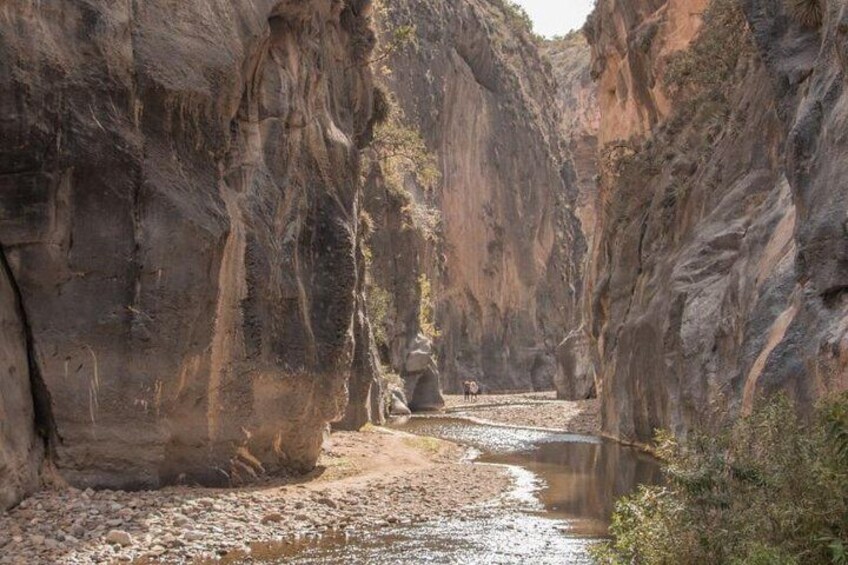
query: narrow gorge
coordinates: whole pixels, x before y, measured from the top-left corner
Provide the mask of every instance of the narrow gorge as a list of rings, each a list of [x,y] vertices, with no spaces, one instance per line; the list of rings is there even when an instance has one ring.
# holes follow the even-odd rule
[[[538,3],[522,0],[7,0],[0,9],[0,563],[203,562],[214,553],[227,562],[289,562],[303,538],[362,528],[414,528],[417,518],[441,527],[469,511],[469,529],[493,522],[493,507],[520,525],[529,511],[510,498],[536,472],[535,494],[548,517],[532,524],[546,537],[505,562],[563,562],[585,562],[609,531],[615,499],[662,480],[655,454],[666,462],[659,431],[680,442],[737,429],[773,399],[786,399],[803,428],[820,420],[821,407],[848,387],[848,0],[594,0],[592,12],[546,6],[571,19],[556,37],[540,30]],[[539,493],[579,485],[591,511],[593,526],[560,547],[561,526],[545,519],[580,522]],[[409,530],[437,540],[424,556],[439,563],[443,531]],[[558,469],[541,472],[525,454],[536,450]],[[244,539],[220,546],[226,531]],[[465,482],[483,485],[477,500]]]

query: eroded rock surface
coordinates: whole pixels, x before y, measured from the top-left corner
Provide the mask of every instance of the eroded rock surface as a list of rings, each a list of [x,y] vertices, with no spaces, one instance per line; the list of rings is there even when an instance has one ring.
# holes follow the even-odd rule
[[[36,431],[36,421],[31,384],[25,320],[5,259],[0,250],[0,512],[17,502],[24,496],[33,492],[38,485],[38,472],[43,449]]]
[[[848,387],[845,286],[846,280],[845,179],[848,147],[845,137],[848,101],[845,95],[846,1],[829,1],[822,29],[805,28],[788,13],[782,0],[747,0],[741,4],[722,0],[601,0],[588,28],[602,112],[600,133],[602,174],[598,236],[593,251],[593,268],[587,283],[593,345],[598,353],[598,379],[604,431],[618,437],[645,442],[660,427],[682,434],[693,427],[720,423],[749,411],[760,394],[783,390],[808,408],[823,394]]]
[[[554,81],[527,29],[497,2],[485,0],[389,2],[384,39],[401,26],[415,25],[417,41],[392,53],[385,65],[392,71],[384,78],[407,118],[437,155],[443,179],[431,202],[441,214],[441,240],[398,257],[401,264],[419,264],[409,271],[426,273],[433,282],[437,326],[441,334],[434,342],[444,390],[460,392],[463,380],[477,380],[487,391],[549,389],[557,372],[556,349],[571,326],[577,311],[579,272],[585,246],[573,209],[577,197],[563,173],[564,153],[560,141]]]
[[[286,469],[309,470],[318,458],[325,424],[342,416],[353,355],[356,269],[358,149],[367,136],[372,104],[371,74],[367,62],[373,42],[364,1],[310,0],[239,0],[54,3],[23,0],[0,7],[0,239],[22,298],[32,336],[32,358],[51,396],[55,425],[49,438],[59,472],[74,485],[123,488],[152,487],[172,482],[231,483]],[[3,342],[12,351],[19,378],[25,370],[18,342]],[[13,430],[28,444],[30,427]]]
[[[581,222],[582,231],[589,247],[594,239],[597,208],[598,138],[601,118],[598,97],[598,89],[591,72],[591,49],[582,31],[575,31],[565,36],[541,43],[541,53],[549,61],[556,84],[556,97],[560,113],[560,129],[566,148],[565,170],[567,177],[566,189],[577,192],[577,215]]]
[[[597,86],[591,74],[591,50],[583,32],[576,31],[564,37],[542,43],[542,52],[550,63],[557,83],[557,100],[560,112],[560,132],[565,143],[566,155],[563,166],[566,185],[576,202],[576,211],[588,248],[592,247],[597,233],[598,189],[598,139],[600,124],[600,111]],[[581,309],[579,315],[567,329],[569,334],[558,346],[556,352],[559,365],[554,378],[554,384],[560,398],[567,400],[582,400],[596,397],[595,369],[596,365],[595,353],[586,321],[592,316]],[[586,274],[589,257],[587,253],[581,268],[581,278]]]

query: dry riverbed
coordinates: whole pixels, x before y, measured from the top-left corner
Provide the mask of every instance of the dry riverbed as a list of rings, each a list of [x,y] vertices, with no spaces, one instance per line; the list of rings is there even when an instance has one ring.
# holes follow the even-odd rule
[[[526,393],[506,395],[481,396],[474,402],[467,401],[461,396],[446,396],[446,409],[453,416],[469,417],[493,423],[517,426],[545,428],[579,434],[600,435],[600,406],[598,400],[573,401],[561,401],[556,399],[556,393],[545,393]]]
[[[37,563],[198,562],[228,554],[249,552],[252,543],[283,542],[332,530],[355,530],[430,520],[490,500],[505,490],[510,480],[503,469],[473,465],[463,460],[464,449],[442,441],[374,429],[359,434],[343,433],[332,434],[315,474],[297,481],[235,490],[171,488],[155,492],[128,493],[67,490],[41,492],[0,518],[0,564],[32,565]],[[477,486],[472,493],[462,486],[470,481]]]
[[[42,491],[6,514],[0,514],[0,565],[103,563],[205,563],[209,560],[248,555],[255,544],[285,543],[331,531],[355,531],[422,522],[455,515],[498,497],[511,484],[507,471],[497,467],[473,465],[466,460],[464,448],[442,441],[373,428],[360,433],[334,433],[327,443],[317,469],[310,476],[233,490],[174,487],[155,492],[134,493],[67,489]],[[448,397],[448,413],[504,424],[559,429],[577,433],[597,432],[597,402],[573,403],[559,401],[547,394],[481,397],[476,403],[468,405],[461,397]]]

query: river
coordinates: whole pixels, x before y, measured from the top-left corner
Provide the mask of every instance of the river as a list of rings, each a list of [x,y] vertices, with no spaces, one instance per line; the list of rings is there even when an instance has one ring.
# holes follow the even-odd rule
[[[655,484],[662,479],[656,460],[639,450],[600,438],[547,431],[485,424],[457,418],[427,417],[409,419],[392,426],[401,431],[448,440],[468,446],[475,464],[505,466],[514,477],[513,488],[498,500],[458,512],[455,517],[420,524],[388,526],[373,532],[337,533],[287,544],[253,548],[252,562],[310,565],[340,563],[385,565],[402,563],[475,564],[572,564],[592,563],[587,550],[606,536],[610,517],[616,499],[635,490],[639,484]]]

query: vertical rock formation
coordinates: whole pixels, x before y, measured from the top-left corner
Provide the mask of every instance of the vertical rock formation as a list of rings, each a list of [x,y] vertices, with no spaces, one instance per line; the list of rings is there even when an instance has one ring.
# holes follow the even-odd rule
[[[591,49],[582,31],[574,31],[563,37],[545,41],[541,46],[541,52],[549,61],[557,86],[556,95],[560,116],[560,131],[565,143],[567,157],[564,162],[567,174],[566,189],[577,190],[577,215],[581,222],[582,231],[590,247],[595,231],[596,215],[597,179],[598,172],[597,159],[598,137],[601,119],[598,98],[598,89],[592,76]]]
[[[806,27],[790,16],[782,0],[747,0],[741,4],[730,0],[601,0],[588,26],[602,115],[599,139],[602,175],[598,232],[586,297],[591,309],[591,336],[596,346],[604,431],[627,440],[646,441],[658,427],[682,434],[695,426],[716,425],[749,410],[759,395],[783,389],[807,408],[823,393],[848,387],[845,287],[845,152],[845,71],[845,1],[829,0],[822,29]]]
[[[367,424],[385,424],[388,400],[385,380],[382,374],[371,323],[368,314],[366,293],[367,261],[364,250],[365,241],[359,236],[356,250],[358,261],[357,269],[358,281],[356,291],[353,332],[354,350],[351,373],[348,382],[348,401],[342,418],[333,424],[334,429],[350,431],[359,431]],[[364,201],[360,204],[364,207]]]
[[[25,495],[34,491],[38,484],[38,468],[42,455],[42,444],[36,434],[36,424],[29,364],[27,331],[17,292],[14,287],[5,258],[0,254],[0,512],[16,503]]]
[[[51,3],[23,0],[0,7],[0,238],[25,310],[32,338],[29,363],[36,367],[50,395],[55,425],[50,438],[58,472],[75,485],[125,488],[152,487],[172,482],[230,483],[285,469],[307,470],[315,464],[326,423],[341,417],[354,353],[352,334],[365,326],[357,310],[358,151],[368,136],[373,91],[368,61],[374,38],[369,26],[367,0],[241,0]],[[3,403],[16,394],[23,412],[6,421],[19,441],[10,448],[24,457],[32,438],[24,401],[26,363],[4,277]],[[6,389],[10,370],[16,371],[11,392]]]
[[[477,379],[486,390],[549,389],[557,371],[556,350],[577,313],[578,273],[585,245],[572,209],[577,195],[568,193],[563,171],[554,83],[528,28],[506,4],[495,0],[388,2],[383,37],[390,40],[392,31],[411,24],[416,30],[416,42],[395,51],[385,62],[390,72],[385,78],[409,124],[415,127],[437,155],[442,176],[440,187],[429,201],[441,214],[440,238],[429,249],[405,254],[401,261],[416,262],[433,283],[437,325],[442,335],[436,340],[436,352],[446,389],[457,392],[465,379]],[[423,198],[413,185],[409,190],[418,200]]]
[[[597,91],[591,72],[591,51],[583,32],[572,32],[567,36],[544,42],[541,52],[550,62],[557,85],[557,100],[560,111],[561,134],[565,142],[566,158],[563,164],[567,190],[575,191],[576,213],[589,249],[593,245],[596,227],[598,165],[597,161],[600,118]],[[554,383],[560,398],[571,400],[587,399],[596,395],[594,350],[584,320],[590,317],[588,313],[580,312],[580,323],[572,324],[564,341],[560,343],[557,352],[559,367]],[[586,263],[581,266],[581,277],[585,275]]]

